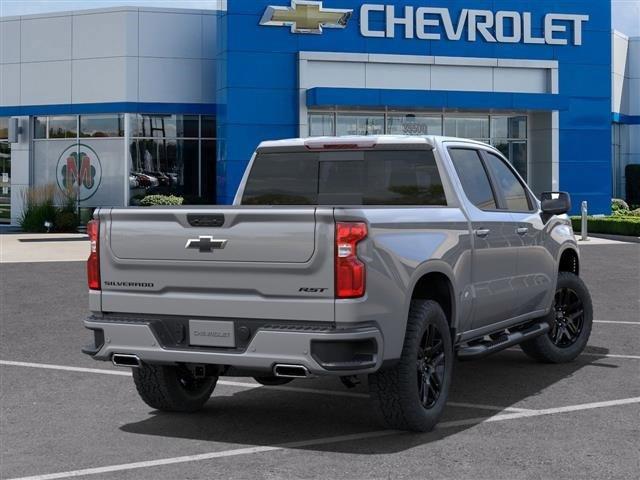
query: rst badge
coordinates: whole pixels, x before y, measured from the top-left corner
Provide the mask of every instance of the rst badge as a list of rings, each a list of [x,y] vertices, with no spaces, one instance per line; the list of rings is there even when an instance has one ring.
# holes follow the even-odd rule
[[[268,6],[263,15],[259,25],[268,26],[286,26],[290,27],[292,33],[322,34],[324,28],[345,28],[354,11],[350,9],[335,9],[323,8],[322,1],[298,0],[292,0],[290,7],[284,6]]]

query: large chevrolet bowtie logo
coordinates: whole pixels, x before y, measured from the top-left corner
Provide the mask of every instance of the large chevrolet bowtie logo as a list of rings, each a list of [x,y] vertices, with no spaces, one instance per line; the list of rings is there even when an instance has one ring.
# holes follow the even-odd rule
[[[209,253],[216,249],[224,249],[229,241],[225,240],[215,239],[211,236],[199,236],[199,239],[192,239],[188,240],[185,246],[185,249],[198,249],[200,253]]]
[[[277,6],[268,6],[260,22],[260,25],[269,26],[290,26],[292,33],[307,33],[322,34],[323,27],[330,28],[345,28],[354,10],[340,9],[323,9],[321,1],[297,0],[292,0],[291,7]]]

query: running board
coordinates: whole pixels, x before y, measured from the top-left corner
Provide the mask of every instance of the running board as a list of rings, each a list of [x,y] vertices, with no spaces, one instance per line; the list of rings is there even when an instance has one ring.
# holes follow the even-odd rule
[[[550,329],[550,324],[543,322],[531,326],[526,329],[515,331],[511,333],[505,333],[495,340],[488,341],[483,341],[462,347],[458,349],[457,355],[460,360],[469,360],[482,358],[486,356],[500,351],[523,342],[548,333]]]

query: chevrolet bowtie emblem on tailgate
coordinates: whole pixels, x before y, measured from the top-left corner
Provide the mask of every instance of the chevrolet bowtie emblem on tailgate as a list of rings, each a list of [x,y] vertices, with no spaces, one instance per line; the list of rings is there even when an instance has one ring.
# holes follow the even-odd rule
[[[227,240],[215,239],[211,236],[201,236],[197,239],[189,239],[184,247],[187,249],[199,249],[200,253],[210,253],[214,249],[224,249],[228,241]]]
[[[323,27],[330,28],[345,28],[354,11],[350,9],[323,9],[321,1],[299,0],[292,0],[291,7],[279,6],[268,6],[260,22],[260,25],[267,26],[291,26],[291,33],[308,33],[321,34],[323,31]]]

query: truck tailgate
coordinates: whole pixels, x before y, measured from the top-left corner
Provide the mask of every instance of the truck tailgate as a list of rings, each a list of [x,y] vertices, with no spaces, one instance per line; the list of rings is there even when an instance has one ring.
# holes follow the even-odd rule
[[[313,207],[222,207],[206,209],[170,208],[104,210],[100,212],[100,248],[102,292],[102,311],[132,314],[178,315],[185,317],[272,319],[323,322],[334,322],[333,210]]]

